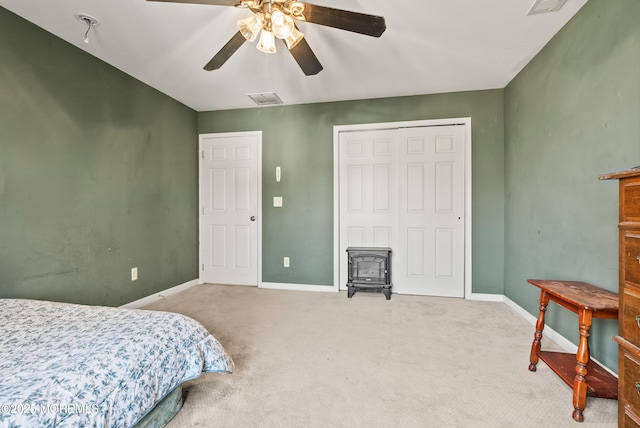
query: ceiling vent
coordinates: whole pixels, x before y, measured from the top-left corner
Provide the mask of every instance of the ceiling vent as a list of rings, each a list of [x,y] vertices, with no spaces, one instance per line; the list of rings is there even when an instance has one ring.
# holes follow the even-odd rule
[[[279,105],[283,104],[283,102],[276,93],[272,92],[267,92],[269,93],[264,93],[248,94],[248,98],[249,97],[259,106]]]
[[[528,15],[531,15],[543,13],[554,12],[560,10],[566,2],[566,0],[536,0],[531,8],[528,13]]]

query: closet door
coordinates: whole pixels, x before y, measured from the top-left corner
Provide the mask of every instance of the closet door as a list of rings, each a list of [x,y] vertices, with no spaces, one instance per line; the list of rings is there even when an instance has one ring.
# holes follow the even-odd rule
[[[347,276],[346,251],[347,246],[388,247],[392,248],[392,289],[395,293],[456,297],[464,297],[464,181],[465,125],[401,128],[388,130],[340,132],[340,257],[346,263],[340,263],[340,285],[344,288]]]
[[[342,288],[346,284],[347,276],[346,250],[349,246],[364,247],[393,247],[398,239],[395,235],[398,215],[397,167],[397,130],[381,130],[379,131],[340,132],[340,257],[346,262],[340,264]]]
[[[398,293],[455,297],[464,297],[464,148],[465,126],[435,126],[419,128],[406,128],[398,130],[399,151],[397,171],[400,171],[399,192],[398,242],[394,249],[394,288]]]

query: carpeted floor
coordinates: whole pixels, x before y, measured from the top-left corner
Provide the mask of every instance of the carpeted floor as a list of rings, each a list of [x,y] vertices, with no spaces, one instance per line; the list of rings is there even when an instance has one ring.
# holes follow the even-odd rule
[[[584,423],[572,421],[572,390],[541,362],[536,373],[527,371],[533,327],[504,304],[457,299],[395,295],[387,302],[381,294],[358,292],[349,300],[344,293],[322,293],[271,290],[240,286],[200,285],[154,303],[145,308],[183,313],[201,322],[225,347],[234,359],[235,371],[232,375],[206,374],[186,384],[186,397],[183,409],[170,424],[170,428],[197,427],[412,427],[617,427],[617,400],[588,398]],[[543,349],[560,349],[547,339],[543,339]]]

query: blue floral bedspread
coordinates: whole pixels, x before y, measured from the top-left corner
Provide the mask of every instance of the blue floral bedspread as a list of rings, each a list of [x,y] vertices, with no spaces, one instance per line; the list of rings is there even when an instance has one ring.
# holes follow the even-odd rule
[[[232,360],[217,340],[200,324],[191,318],[178,314],[145,310],[100,307],[20,299],[0,299],[0,427],[131,427],[165,396],[184,381],[198,377],[203,372],[232,372]]]

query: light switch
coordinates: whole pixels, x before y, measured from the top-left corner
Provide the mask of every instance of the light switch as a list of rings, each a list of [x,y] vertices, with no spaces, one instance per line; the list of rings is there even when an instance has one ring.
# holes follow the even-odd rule
[[[281,168],[280,166],[276,166],[276,182],[280,182],[281,180]]]
[[[281,197],[274,197],[273,200],[273,206],[276,207],[282,207],[283,205],[283,198]]]

